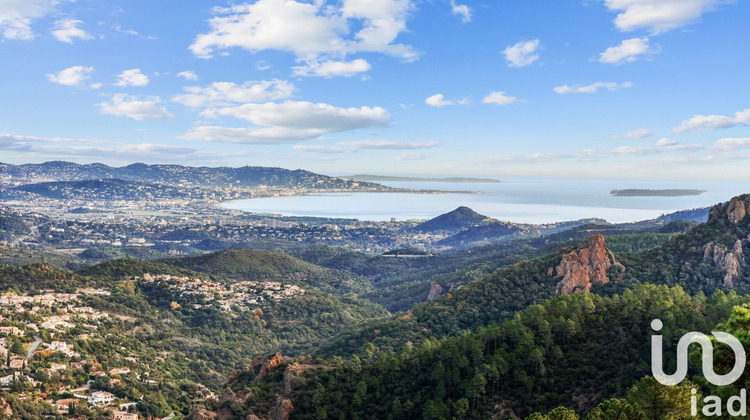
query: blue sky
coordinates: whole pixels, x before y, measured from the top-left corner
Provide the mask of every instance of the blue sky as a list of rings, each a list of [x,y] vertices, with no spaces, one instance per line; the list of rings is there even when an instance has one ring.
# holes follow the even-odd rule
[[[102,2],[87,0],[0,0],[0,116],[0,161],[8,163],[38,162],[56,159],[119,165],[137,162],[219,166],[259,165],[301,168],[332,174],[355,173],[505,176],[516,175],[750,179],[750,93],[749,6],[741,0],[497,0],[488,2],[461,0],[357,0],[157,1]]]

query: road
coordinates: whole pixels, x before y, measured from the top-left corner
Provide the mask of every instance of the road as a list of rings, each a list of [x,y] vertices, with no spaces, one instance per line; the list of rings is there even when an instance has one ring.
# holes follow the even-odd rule
[[[35,340],[29,348],[27,355],[27,359],[32,359],[36,350],[42,342],[42,338],[38,335],[34,336]]]

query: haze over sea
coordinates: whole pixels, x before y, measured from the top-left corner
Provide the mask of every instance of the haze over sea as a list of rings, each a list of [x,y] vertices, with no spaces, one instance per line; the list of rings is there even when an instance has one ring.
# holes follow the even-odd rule
[[[379,182],[392,187],[449,191],[476,191],[480,194],[458,193],[432,194],[386,193],[323,194],[304,196],[259,198],[225,203],[223,207],[257,213],[268,213],[286,216],[303,216],[357,219],[361,220],[428,219],[450,211],[460,206],[467,206],[480,213],[500,220],[539,224],[597,217],[616,223],[645,220],[676,211],[710,206],[728,200],[734,196],[750,192],[750,183],[745,181],[667,180],[637,179],[539,177],[502,177],[502,183],[390,182]],[[706,191],[700,195],[675,197],[624,197],[611,195],[610,191],[615,189],[697,189]]]

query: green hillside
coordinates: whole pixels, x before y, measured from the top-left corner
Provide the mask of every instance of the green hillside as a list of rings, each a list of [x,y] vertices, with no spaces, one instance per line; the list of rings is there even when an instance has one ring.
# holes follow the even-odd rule
[[[678,287],[639,285],[611,298],[588,293],[558,296],[527,308],[501,324],[482,328],[451,338],[425,340],[393,351],[368,344],[361,354],[345,361],[312,362],[308,359],[293,359],[278,367],[275,373],[258,380],[253,372],[243,372],[228,383],[224,393],[235,397],[217,405],[218,410],[230,406],[240,416],[268,413],[279,395],[293,403],[295,418],[425,418],[429,419],[470,418],[522,418],[536,411],[546,411],[561,405],[585,414],[607,399],[620,396],[641,378],[650,374],[650,321],[656,317],[664,321],[664,331],[709,330],[730,316],[734,306],[750,302],[750,298],[719,292],[710,298],[700,295],[692,297]],[[675,347],[679,334],[667,336],[667,346]],[[281,377],[294,375],[290,387]]]
[[[465,206],[462,206],[450,212],[438,216],[414,227],[412,230],[426,232],[449,231],[459,231],[487,221],[488,217],[480,214]]]
[[[320,267],[293,257],[280,251],[250,250],[236,249],[189,257],[161,260],[167,264],[237,281],[245,280],[264,281],[279,281],[296,283],[311,286],[325,292],[339,295],[364,293],[371,288],[369,281],[347,272]]]

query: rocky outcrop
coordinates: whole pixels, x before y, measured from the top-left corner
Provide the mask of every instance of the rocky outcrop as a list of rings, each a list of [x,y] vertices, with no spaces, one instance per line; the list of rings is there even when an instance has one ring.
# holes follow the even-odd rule
[[[557,292],[561,294],[569,294],[577,292],[589,292],[593,284],[604,284],[609,282],[608,272],[611,266],[619,267],[620,277],[624,274],[625,269],[615,258],[611,251],[605,247],[605,238],[598,234],[590,237],[582,244],[568,254],[564,255],[559,265],[552,270],[548,270],[549,275],[560,278],[556,288]]]
[[[288,393],[292,392],[292,382],[293,378],[299,376],[304,372],[314,367],[310,365],[305,365],[295,362],[286,367],[283,373],[284,392],[288,394]]]
[[[732,198],[726,205],[722,204],[718,204],[712,208],[709,214],[709,220],[717,218],[724,217],[732,223],[736,224],[744,220],[747,215],[750,214],[750,195],[743,195]]]
[[[269,373],[282,364],[284,359],[281,353],[277,353],[269,359],[262,356],[257,356],[251,363],[250,369],[254,369],[258,365],[262,363],[262,365],[258,373],[253,380],[253,382],[257,381],[264,377]]]
[[[13,415],[13,411],[10,405],[4,398],[0,398],[0,417],[1,417],[5,418],[6,416],[11,419]]]
[[[743,247],[749,243],[748,239],[737,240],[730,251],[727,246],[710,242],[704,246],[704,260],[712,263],[715,268],[724,274],[723,283],[725,287],[732,288],[735,284],[735,280],[739,278],[741,274],[741,269],[745,262]]]
[[[429,301],[433,300],[437,298],[443,294],[443,289],[440,285],[433,281],[430,286],[429,295],[428,293],[427,301]]]
[[[294,410],[291,400],[282,398],[283,397],[277,397],[276,403],[274,407],[269,411],[268,416],[268,420],[288,420],[290,415]]]

